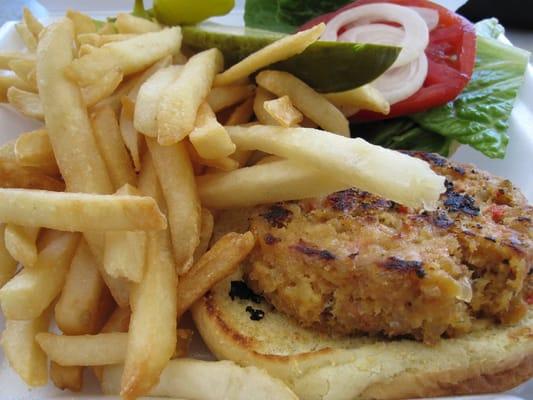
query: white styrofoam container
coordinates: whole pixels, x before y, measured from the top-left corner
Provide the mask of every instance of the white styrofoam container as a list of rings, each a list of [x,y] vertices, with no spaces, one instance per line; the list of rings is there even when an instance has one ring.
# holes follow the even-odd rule
[[[510,141],[506,157],[502,160],[492,160],[466,146],[461,146],[452,158],[458,161],[474,163],[481,168],[511,180],[524,192],[530,202],[533,202],[533,69],[530,65],[526,74],[526,79],[511,117],[509,133]],[[96,382],[90,373],[86,373],[83,393],[79,395],[60,391],[51,384],[43,388],[29,389],[21,379],[10,369],[6,360],[0,352],[0,400],[30,400],[59,398],[64,399],[111,399],[115,398],[101,396]],[[44,7],[37,10],[38,16],[45,18],[44,23],[62,14],[66,9],[71,8],[83,11],[100,18],[116,14],[118,12],[131,9],[132,0],[93,0],[89,2],[60,0],[42,0]],[[0,108],[0,144],[16,137],[21,133],[42,126],[39,122],[20,115],[3,104]],[[533,400],[533,380],[508,393],[483,396],[454,397],[453,400]],[[9,22],[0,27],[0,51],[19,51],[24,48],[15,30],[13,22]],[[230,15],[213,19],[214,21],[231,25],[242,25],[243,0],[237,0],[237,5]],[[192,356],[203,359],[213,359],[197,334],[192,349]],[[454,9],[463,4],[465,0],[442,0],[436,1]],[[4,318],[0,314],[0,332],[4,326]]]

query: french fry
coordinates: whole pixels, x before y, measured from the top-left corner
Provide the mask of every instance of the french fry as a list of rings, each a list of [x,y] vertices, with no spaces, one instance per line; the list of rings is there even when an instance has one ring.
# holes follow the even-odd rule
[[[60,335],[56,335],[51,333],[43,332],[35,336],[36,340],[39,345],[51,360],[63,366],[94,366],[116,364],[123,362],[126,352],[128,333],[102,333],[94,335],[78,335],[74,336]]]
[[[88,33],[77,35],[77,39],[80,45],[88,44],[94,47],[100,47],[107,43],[129,39],[130,39],[136,36],[135,34],[118,34],[114,33],[110,34]]]
[[[352,139],[310,128],[286,128],[266,126],[253,126],[249,127],[228,127],[228,132],[236,146],[243,150],[259,150],[290,159],[303,165],[307,165],[335,177],[338,181],[361,189],[411,207],[435,207],[440,195],[444,190],[444,178],[434,173],[426,162],[392,150],[372,145],[360,138]]]
[[[256,89],[255,85],[247,84],[249,85],[241,85],[218,87],[213,88],[209,93],[207,98],[207,102],[214,112],[218,112],[226,108],[240,103],[249,97],[253,96]]]
[[[233,273],[239,266],[253,248],[255,244],[255,238],[251,232],[240,234],[231,232],[219,239],[206,253],[202,255],[194,266],[185,274],[180,279],[178,285],[178,304],[177,312],[178,318],[190,308],[193,303],[201,297],[212,287],[220,281]]]
[[[26,25],[35,38],[36,39],[38,40],[40,32],[45,28],[43,26],[26,6],[23,9],[23,20]]]
[[[107,232],[106,235],[104,259],[104,268],[110,276],[117,278],[124,278],[137,283],[141,282],[144,273],[146,257],[146,247],[147,237],[145,232],[141,231],[118,231],[114,232]],[[140,195],[140,191],[133,187],[127,184],[115,192],[119,195]]]
[[[119,125],[122,138],[126,146],[133,161],[134,167],[136,171],[140,171],[140,160],[141,156],[140,149],[140,136],[133,126],[133,116],[135,108],[135,103],[131,101],[128,97],[122,97],[122,107],[119,119]]]
[[[191,267],[194,251],[199,242],[201,210],[190,159],[184,144],[180,143],[170,146],[161,146],[153,139],[147,137],[147,143],[164,195],[168,209],[169,226],[178,274],[185,272]]]
[[[39,92],[46,117],[46,125],[49,136],[59,168],[69,191],[97,193],[112,193],[114,189],[106,169],[105,164],[98,150],[92,131],[89,118],[83,102],[80,90],[77,85],[66,78],[63,73],[64,68],[69,65],[73,57],[71,47],[74,35],[72,22],[68,19],[63,19],[46,28],[41,35],[38,51],[37,74],[39,78]]]
[[[92,52],[96,49],[96,47],[88,44],[84,44],[79,46],[78,54],[78,58],[80,58],[91,53]]]
[[[97,30],[96,25],[93,19],[87,15],[77,11],[71,10],[67,10],[66,15],[73,23],[75,31],[75,36],[85,33],[96,33]]]
[[[71,262],[70,268],[66,276],[65,283],[58,301],[55,306],[55,319],[58,326],[64,334],[72,335],[89,334],[96,333],[99,328],[99,305],[100,299],[105,288],[103,281],[98,270],[98,265],[85,240],[81,239]]]
[[[230,361],[205,361],[183,358],[170,361],[162,373],[158,384],[150,391],[148,395],[176,398],[212,400],[219,400],[222,393],[238,393],[239,398],[259,400],[275,399],[280,400],[297,400],[297,396],[280,380],[272,377],[263,370],[253,367],[241,367]],[[104,368],[101,387],[104,393],[108,395],[116,395],[120,393],[123,365],[112,365]]]
[[[43,129],[32,131],[21,134],[16,140],[14,148],[17,163],[23,166],[36,168],[49,175],[59,175],[59,171],[48,135],[47,131]]]
[[[0,103],[4,103],[8,101],[7,94],[8,89],[12,87],[29,92],[33,89],[27,82],[21,79],[17,76],[13,74],[4,74],[0,76]]]
[[[153,64],[139,75],[134,84],[128,92],[127,96],[132,102],[136,102],[139,91],[143,84],[148,80],[157,72],[160,70],[170,66],[172,62],[172,56],[169,55],[164,57],[160,60]]]
[[[146,271],[144,279],[132,287],[131,298],[132,315],[129,328],[128,343],[124,372],[122,379],[121,394],[127,400],[144,394],[158,382],[160,374],[174,353],[177,341],[176,330],[176,297],[177,276],[168,231],[161,231],[148,235],[148,241]]]
[[[120,196],[77,193],[67,193],[36,190],[12,189],[0,189],[0,221],[27,226],[34,226],[73,232],[119,230],[160,230],[166,228],[166,218],[159,210],[155,201],[151,197],[132,196],[124,195]]]
[[[303,121],[303,115],[293,106],[291,101],[288,96],[283,96],[279,98],[263,102],[263,107],[270,115],[273,118],[277,121],[279,125],[286,127],[292,127],[296,126]]]
[[[70,233],[62,233],[54,231],[47,231],[43,240],[46,244],[39,254],[38,259],[34,267],[24,269],[0,289],[0,301],[3,313],[7,319],[20,320],[30,320],[39,317],[61,291],[70,263],[79,239],[79,235]]]
[[[152,197],[156,202],[161,211],[166,215],[168,214],[168,209],[155,167],[153,161],[152,157],[150,152],[146,152],[143,158],[143,162],[140,175],[139,176],[139,183],[138,188],[144,195]]]
[[[125,34],[132,33],[139,34],[151,32],[156,32],[161,30],[161,27],[158,23],[150,21],[146,19],[134,16],[134,15],[123,13],[119,13],[116,18],[115,24],[117,29],[120,34]]]
[[[117,33],[114,22],[109,21],[105,23],[98,29],[97,33],[101,35],[108,35],[115,34]]]
[[[255,115],[257,119],[261,124],[266,125],[272,125],[276,126],[280,124],[265,110],[264,105],[265,102],[272,100],[277,97],[262,87],[258,87],[255,94],[253,107]]]
[[[330,176],[292,161],[282,160],[243,168],[227,173],[209,174],[197,177],[198,190],[203,206],[215,209],[223,209],[245,207],[290,200],[296,200],[324,195],[349,188],[350,185],[333,180]]]
[[[253,115],[253,110],[254,98],[249,98],[244,101],[241,105],[237,106],[230,115],[227,121],[226,120],[226,125],[229,126],[244,124],[249,122]]]
[[[223,86],[231,84],[243,78],[247,77],[253,73],[267,66],[286,59],[301,53],[310,45],[319,39],[325,29],[325,24],[321,23],[311,28],[283,38],[263,48],[247,57],[218,75],[215,79],[214,86]]]
[[[26,82],[32,92],[36,92],[37,90],[36,74],[35,63],[33,60],[21,59],[16,60],[12,60],[9,64],[10,69],[21,79]]]
[[[27,25],[24,22],[20,23],[16,23],[15,28],[19,36],[22,40],[27,49],[31,52],[35,52],[35,51],[37,47],[37,42],[36,38],[29,29]]]
[[[48,368],[46,355],[35,341],[35,335],[41,332],[47,332],[49,324],[49,312],[45,310],[42,314],[31,320],[7,320],[5,328],[2,334],[1,343],[5,355],[11,367],[28,385],[33,387],[46,385],[48,380]]]
[[[5,228],[5,246],[6,248],[14,259],[25,267],[31,268],[35,265],[38,256],[38,252],[36,243],[39,232],[39,227],[27,227],[9,224]]]
[[[93,130],[97,145],[106,164],[111,179],[115,188],[118,188],[127,183],[132,184],[136,184],[136,177],[130,157],[123,141],[117,119],[112,108],[108,106],[104,106],[96,109],[91,116]]]
[[[64,182],[44,174],[40,169],[29,167],[23,167],[15,162],[4,161],[0,161],[0,187],[11,188],[38,189],[56,191],[63,191],[65,188]]]
[[[206,208],[202,208],[201,221],[200,240],[199,244],[196,249],[194,255],[194,263],[196,263],[201,256],[207,251],[213,233],[214,223],[214,218],[212,213]]]
[[[258,84],[278,96],[289,96],[295,107],[325,130],[348,137],[350,133],[349,128],[349,123],[345,116],[332,104],[323,96],[310,87],[302,81],[287,72],[277,71],[262,71],[257,75],[256,80]]]
[[[153,74],[141,87],[138,93],[135,106],[134,119],[134,128],[145,135],[152,137],[157,137],[157,114],[160,100],[164,90],[178,78],[182,71],[182,66],[173,65],[160,70]]]
[[[82,97],[86,107],[91,107],[97,103],[101,100],[109,96],[114,92],[121,82],[123,78],[123,75],[121,70],[117,68],[111,70],[107,73],[99,80],[93,84],[82,88]]]
[[[17,160],[15,152],[15,144],[17,139],[14,139],[7,142],[0,146],[0,163],[2,162],[15,163],[18,161]]]
[[[77,366],[63,366],[56,363],[53,360],[50,364],[50,377],[54,385],[59,389],[63,390],[67,389],[74,392],[78,392],[81,390],[83,383],[83,367]]]
[[[237,147],[231,141],[224,127],[217,121],[216,116],[208,104],[205,102],[200,105],[198,110],[195,127],[188,137],[200,157],[208,159],[216,159],[226,157],[233,153]]]
[[[181,45],[181,29],[178,27],[164,29],[158,32],[151,32],[136,36],[131,39],[109,43],[80,58],[73,61],[72,64],[64,71],[68,76],[76,81],[83,87],[95,82],[109,71],[117,67],[121,69],[124,75],[129,75],[142,70],[166,56],[178,53]]]
[[[18,111],[22,114],[26,116],[40,120],[44,120],[44,115],[42,103],[40,98],[38,94],[27,91],[22,90],[15,87],[10,87],[7,91],[7,98],[9,103]]]
[[[390,111],[390,105],[379,90],[375,89],[372,85],[368,84],[355,89],[342,92],[328,93],[324,95],[327,99],[337,107],[348,106],[363,110],[367,110],[387,115]]]
[[[10,254],[5,246],[5,225],[0,223],[0,290],[4,285],[4,284],[10,280],[15,274],[17,269],[17,262]]]
[[[158,132],[158,142],[163,145],[171,145],[182,140],[193,130],[199,106],[206,98],[211,88],[215,74],[223,68],[223,58],[221,52],[217,49],[210,49],[197,54],[189,59],[178,78],[167,88],[162,96],[158,107],[157,122]]]
[[[177,329],[177,342],[175,351],[172,358],[183,358],[188,356],[190,346],[193,338],[194,332],[189,329]]]
[[[27,60],[31,60],[35,61],[35,54],[26,53],[20,52],[0,52],[0,69],[10,69],[9,67],[9,63],[13,60],[17,60],[22,59]]]

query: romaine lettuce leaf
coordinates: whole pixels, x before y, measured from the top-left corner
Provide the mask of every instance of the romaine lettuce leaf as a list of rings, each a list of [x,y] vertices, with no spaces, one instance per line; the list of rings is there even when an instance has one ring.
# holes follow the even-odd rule
[[[288,33],[292,33],[296,30],[297,26],[286,22],[282,20],[278,17],[278,0],[246,0],[244,18],[246,27],[261,29],[277,32]]]
[[[519,90],[523,82],[525,72],[528,62],[529,54],[525,51],[482,36],[478,36],[476,65],[471,81],[457,99],[443,106],[435,108],[425,112],[412,115],[411,118],[423,128],[440,134],[446,137],[471,146],[491,158],[503,158],[505,153],[509,138],[507,134],[509,118]]]
[[[277,15],[280,20],[293,25],[299,26],[316,17],[336,10],[353,1],[354,0],[278,0]]]
[[[413,121],[406,117],[389,120],[360,124],[355,124],[351,126],[352,135],[362,137],[366,140],[374,144],[393,149],[402,150],[413,150],[438,153],[444,156],[448,156],[450,152],[450,147],[452,140],[436,133],[424,129],[419,126]]]

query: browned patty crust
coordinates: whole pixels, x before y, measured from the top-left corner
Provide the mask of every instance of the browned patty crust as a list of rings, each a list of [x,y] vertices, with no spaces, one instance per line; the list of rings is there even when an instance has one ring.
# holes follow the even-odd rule
[[[528,277],[533,264],[533,209],[510,181],[495,177],[470,165],[458,164],[436,155],[424,153],[409,153],[429,162],[434,171],[446,177],[446,192],[441,196],[438,209],[431,212],[412,209],[357,189],[342,191],[323,198],[281,203],[258,208],[249,222],[260,243],[252,254],[246,274],[250,286],[265,297],[279,310],[295,318],[303,325],[341,334],[366,333],[391,336],[408,335],[431,344],[443,335],[454,336],[468,332],[487,323],[514,323],[526,313]]]

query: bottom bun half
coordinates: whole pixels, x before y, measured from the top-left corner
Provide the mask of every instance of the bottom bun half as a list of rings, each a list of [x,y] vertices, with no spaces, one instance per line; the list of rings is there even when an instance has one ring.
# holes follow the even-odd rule
[[[394,340],[363,336],[355,337],[333,337],[301,327],[295,322],[277,311],[263,300],[260,304],[229,296],[231,280],[242,280],[242,269],[232,276],[221,282],[193,306],[192,312],[197,328],[208,347],[218,359],[227,359],[244,366],[256,366],[283,380],[302,399],[346,400],[357,399],[398,399],[466,394],[496,393],[510,389],[533,377],[533,307],[519,324],[511,326],[489,326],[459,338],[443,339],[433,347],[408,339]],[[246,211],[224,213],[217,224],[215,237],[231,230],[241,232],[247,229]],[[264,311],[264,317],[258,321],[250,320],[249,307]]]

